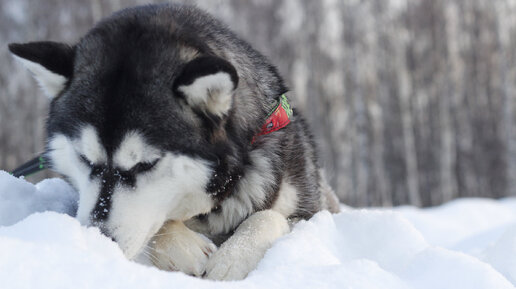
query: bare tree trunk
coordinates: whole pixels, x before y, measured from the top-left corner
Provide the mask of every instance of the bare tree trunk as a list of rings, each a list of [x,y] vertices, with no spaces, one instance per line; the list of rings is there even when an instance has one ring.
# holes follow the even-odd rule
[[[431,0],[377,0],[349,1],[329,0],[317,1],[305,0],[251,1],[231,0],[182,0],[208,10],[272,60],[284,77],[298,108],[304,112],[319,144],[322,165],[326,168],[329,179],[342,201],[355,206],[412,204],[425,206],[438,204],[456,197],[473,196],[498,197],[516,194],[516,16],[516,7],[513,0]],[[71,1],[59,0],[0,0],[0,43],[50,40],[74,43],[98,20],[121,8],[149,2],[142,0]],[[44,149],[44,122],[49,100],[39,91],[27,72],[10,58],[4,48],[0,53],[0,150],[0,169],[10,170]]]
[[[406,176],[406,181],[409,203],[417,206],[421,206],[421,198],[419,192],[419,184],[418,167],[413,130],[413,125],[410,102],[410,95],[411,90],[409,76],[404,71],[398,72],[399,84],[399,88],[400,106],[403,138]]]

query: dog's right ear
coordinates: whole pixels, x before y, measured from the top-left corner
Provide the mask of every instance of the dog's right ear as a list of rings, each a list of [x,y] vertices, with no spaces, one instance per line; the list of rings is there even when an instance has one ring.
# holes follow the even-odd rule
[[[13,56],[23,64],[28,70],[32,72],[35,78],[47,96],[52,98],[58,95],[65,87],[67,81],[72,77],[75,49],[68,45],[62,43],[46,42],[32,42],[23,44],[13,43],[9,44],[8,47]]]
[[[238,82],[238,76],[235,67],[227,61],[221,58],[214,56],[201,56],[189,62],[184,66],[182,71],[175,81],[173,87],[174,91],[179,95],[183,97],[190,106],[202,110],[218,117],[222,117],[227,114],[232,105],[233,92],[237,88]]]

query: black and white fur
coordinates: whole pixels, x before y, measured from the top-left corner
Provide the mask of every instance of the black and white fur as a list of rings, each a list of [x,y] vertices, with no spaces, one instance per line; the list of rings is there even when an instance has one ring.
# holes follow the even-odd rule
[[[129,259],[146,254],[159,269],[176,270],[213,279],[242,279],[255,267],[273,241],[289,231],[289,220],[306,219],[321,210],[339,211],[336,197],[326,183],[317,162],[314,144],[303,120],[296,110],[290,124],[281,130],[254,139],[280,95],[287,91],[275,68],[261,55],[212,17],[192,6],[166,4],[143,6],[122,10],[101,22],[73,46],[52,42],[37,42],[10,45],[9,49],[33,74],[46,94],[52,99],[47,125],[48,135],[47,149],[53,168],[68,179],[80,193],[77,217],[83,224],[97,226],[106,235],[116,241]]]

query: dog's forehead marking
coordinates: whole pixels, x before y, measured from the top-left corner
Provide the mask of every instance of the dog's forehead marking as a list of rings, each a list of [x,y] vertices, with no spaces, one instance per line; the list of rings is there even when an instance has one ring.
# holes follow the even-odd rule
[[[77,189],[83,188],[88,179],[87,174],[85,174],[86,166],[80,162],[80,160],[77,154],[76,145],[73,140],[66,136],[58,133],[49,138],[49,157],[51,158],[53,169],[62,174],[69,176],[72,183]]]
[[[107,159],[107,154],[101,143],[97,132],[95,128],[90,125],[85,125],[81,130],[80,137],[78,141],[78,146],[79,152],[85,156],[89,160],[94,163],[106,163]]]
[[[146,143],[143,137],[139,132],[135,131],[130,131],[125,135],[117,149],[114,154],[113,161],[115,166],[125,170],[128,170],[138,163],[143,162],[152,162],[160,157],[160,150]]]

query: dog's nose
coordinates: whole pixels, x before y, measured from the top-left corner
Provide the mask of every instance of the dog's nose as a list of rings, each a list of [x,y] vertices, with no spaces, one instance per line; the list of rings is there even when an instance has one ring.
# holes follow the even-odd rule
[[[105,224],[97,221],[93,221],[92,224],[94,226],[98,228],[99,228],[100,232],[105,236],[109,238],[114,242],[117,242],[115,237],[113,236],[112,235],[108,229],[106,228]]]
[[[110,236],[108,236],[112,241],[116,243],[117,242],[115,238],[116,237]]]

